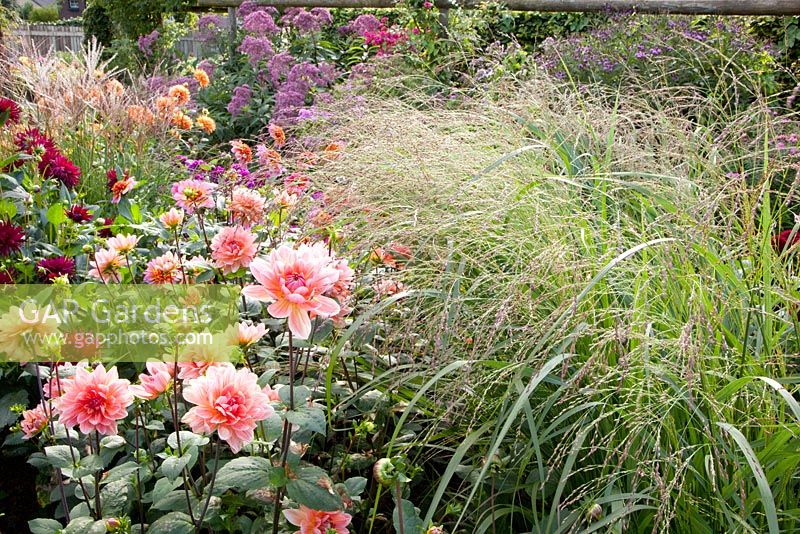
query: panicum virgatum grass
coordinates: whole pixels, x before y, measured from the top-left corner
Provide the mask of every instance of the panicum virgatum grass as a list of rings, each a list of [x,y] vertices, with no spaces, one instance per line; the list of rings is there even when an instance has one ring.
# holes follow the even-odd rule
[[[423,110],[401,98],[369,98],[323,130],[326,137],[347,140],[344,156],[313,174],[341,199],[343,231],[363,256],[397,242],[409,246],[415,255],[406,268],[391,275],[413,292],[392,307],[372,348],[397,358],[395,391],[407,399],[403,384],[429,385],[432,404],[409,406],[429,427],[421,439],[392,444],[428,468],[413,495],[422,512],[452,532],[772,532],[794,529],[799,512],[797,480],[800,407],[795,399],[798,295],[795,253],[776,254],[771,243],[773,233],[793,225],[795,164],[774,140],[792,124],[773,115],[766,102],[758,101],[737,116],[724,115],[701,95],[672,100],[628,91],[616,94],[589,87],[581,93],[537,75],[531,81],[498,83],[457,109],[433,106]],[[717,113],[704,127],[691,118]]]

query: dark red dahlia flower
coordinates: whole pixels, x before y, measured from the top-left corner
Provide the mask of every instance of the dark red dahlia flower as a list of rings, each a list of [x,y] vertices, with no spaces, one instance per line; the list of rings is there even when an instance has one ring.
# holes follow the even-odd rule
[[[118,175],[115,169],[110,169],[112,170],[107,171],[107,186],[109,190],[112,190],[113,186],[117,183],[118,179]]]
[[[0,284],[15,284],[15,276],[17,275],[16,271],[12,268],[0,268]]]
[[[37,262],[37,275],[39,279],[45,282],[52,282],[55,278],[66,275],[70,279],[75,273],[75,261],[71,258],[63,256],[43,259]]]
[[[4,221],[0,223],[0,255],[7,256],[19,251],[25,238],[24,230],[21,227],[9,222]]]
[[[54,142],[46,135],[36,128],[30,128],[17,133],[14,137],[14,142],[20,151],[31,154],[38,148],[45,152],[47,152],[56,149]]]
[[[77,223],[82,223],[89,222],[93,219],[93,215],[89,211],[88,209],[82,206],[78,205],[72,205],[66,212],[66,216],[73,221]]]
[[[78,184],[81,171],[74,163],[57,150],[47,150],[39,163],[39,169],[45,178],[55,180],[63,184],[69,188],[73,188]]]
[[[779,254],[788,249],[792,248],[800,242],[800,231],[796,232],[790,242],[790,237],[792,233],[792,229],[787,229],[772,237],[772,245],[774,250]]]
[[[19,123],[21,116],[21,110],[18,104],[11,99],[0,97],[0,120],[5,116],[5,121],[0,125],[15,124]]]
[[[99,220],[102,224],[100,229],[98,231],[98,236],[102,238],[109,238],[113,237],[112,229],[111,226],[115,223],[115,218],[104,218]]]

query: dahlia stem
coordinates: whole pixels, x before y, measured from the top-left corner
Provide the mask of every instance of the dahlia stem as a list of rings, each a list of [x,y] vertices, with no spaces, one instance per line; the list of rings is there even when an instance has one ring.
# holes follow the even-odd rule
[[[395,487],[396,495],[396,503],[398,514],[398,534],[404,534],[404,522],[402,500],[402,490],[400,481],[398,480]]]
[[[293,353],[293,335],[290,329],[288,335],[289,380],[289,411],[294,411],[294,379],[296,371]],[[283,433],[281,443],[282,447],[281,452],[281,466],[285,469],[287,464],[288,456],[291,440],[291,424],[288,420],[284,420]],[[278,534],[279,529],[280,515],[282,504],[283,488],[279,488],[276,497],[273,518],[273,534]]]
[[[197,523],[198,530],[200,528],[203,520],[207,512],[212,494],[218,469],[219,458],[220,454],[220,440],[218,439],[215,444],[215,453],[214,470],[208,489],[208,494],[203,509]]]
[[[51,436],[55,435],[55,427],[51,416],[52,412],[52,407],[45,400],[39,366],[37,362],[34,363],[37,385],[40,397],[40,402],[47,416]],[[64,511],[66,521],[68,525],[70,521],[69,509],[64,488],[62,473],[60,468],[55,468],[56,476],[58,480],[58,484],[62,507]],[[58,362],[53,365],[51,363],[51,376],[53,372],[53,369],[57,375],[58,369]]]
[[[94,476],[95,482],[95,502],[96,512],[98,519],[102,518],[102,514],[100,492],[100,479],[101,471],[97,471]],[[95,429],[95,433],[96,445],[95,454],[100,455],[100,437],[99,432]],[[91,434],[87,438],[91,446]]]
[[[140,441],[139,437],[140,427],[140,412],[138,403],[135,408],[135,444],[136,452],[135,456],[137,465],[136,475],[136,479],[137,501],[140,524],[144,527],[145,524],[142,499],[141,483],[139,471],[140,459]]]

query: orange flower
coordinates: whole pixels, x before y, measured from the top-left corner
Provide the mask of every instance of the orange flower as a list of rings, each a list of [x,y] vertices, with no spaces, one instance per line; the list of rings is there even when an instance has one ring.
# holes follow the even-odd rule
[[[180,106],[187,104],[190,100],[191,95],[189,89],[184,85],[173,85],[169,90],[168,95]]]
[[[106,92],[113,96],[118,97],[122,96],[124,93],[124,87],[117,79],[112,79],[107,82],[105,86]]]
[[[196,120],[197,125],[207,133],[212,134],[216,128],[216,124],[214,120],[210,117],[206,115],[200,115]],[[203,70],[198,72],[204,72]]]
[[[139,125],[150,126],[154,124],[155,118],[152,112],[148,109],[142,106],[136,105],[132,105],[127,107],[127,113],[129,120]]]
[[[194,72],[194,77],[198,83],[201,88],[207,88],[210,84],[210,80],[209,76],[207,72],[201,69],[196,69]]]
[[[268,127],[269,134],[273,140],[276,147],[280,147],[284,145],[286,141],[286,135],[283,129],[279,126],[275,124],[270,124]]]
[[[156,99],[156,108],[158,112],[162,117],[169,116],[177,105],[174,99],[170,97],[161,96]]]
[[[339,143],[335,142],[330,142],[324,149],[324,153],[323,157],[327,160],[334,160],[338,158],[341,154],[342,148],[343,148]]]
[[[232,148],[231,151],[239,163],[247,163],[253,160],[253,153],[251,148],[245,143],[239,140],[231,141]]]
[[[177,109],[173,114],[171,119],[171,123],[175,126],[180,129],[187,130],[191,129],[193,125],[191,118],[182,112]]]

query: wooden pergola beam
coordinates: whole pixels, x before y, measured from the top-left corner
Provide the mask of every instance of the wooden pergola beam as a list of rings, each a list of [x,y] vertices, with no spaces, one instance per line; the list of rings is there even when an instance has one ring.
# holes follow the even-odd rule
[[[513,11],[569,12],[634,11],[639,13],[743,15],[800,15],[800,0],[504,0],[503,4]],[[396,8],[396,0],[264,0],[261,4],[282,7],[371,8]],[[237,8],[243,0],[196,0],[196,10]],[[481,4],[481,0],[465,0],[457,2],[458,6],[465,8],[476,8]],[[457,6],[446,0],[433,0],[437,7],[445,9]]]

